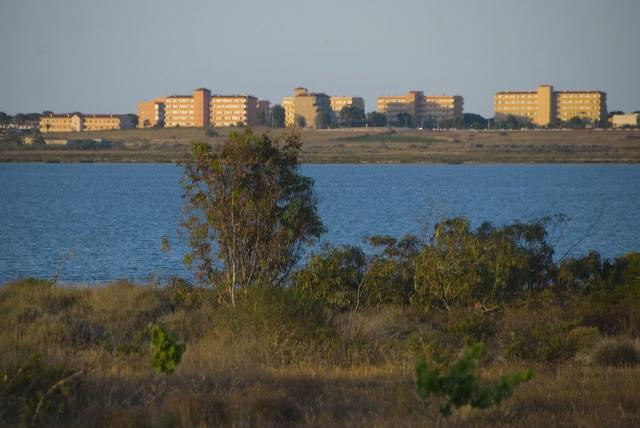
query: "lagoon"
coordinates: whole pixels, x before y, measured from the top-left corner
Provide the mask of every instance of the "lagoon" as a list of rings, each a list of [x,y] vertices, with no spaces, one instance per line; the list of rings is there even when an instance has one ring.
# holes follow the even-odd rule
[[[640,165],[579,164],[565,165],[302,165],[302,172],[315,179],[320,214],[328,230],[321,242],[335,244],[360,244],[364,235],[387,234],[400,237],[409,232],[427,238],[438,218],[467,215],[475,226],[489,220],[499,225],[559,214],[567,215],[568,221],[551,225],[548,237],[555,247],[557,259],[565,254],[579,256],[593,249],[611,258],[640,248]],[[181,201],[181,168],[170,164],[6,164],[0,164],[0,282],[27,276],[49,278],[56,274],[60,280],[70,282],[100,282],[122,278],[141,280],[188,274],[181,261],[186,249],[184,240],[178,236]],[[164,253],[160,247],[163,237],[169,238],[170,250]]]

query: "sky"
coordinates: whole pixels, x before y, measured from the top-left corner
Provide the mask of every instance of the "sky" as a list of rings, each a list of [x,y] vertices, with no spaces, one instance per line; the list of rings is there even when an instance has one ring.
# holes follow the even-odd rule
[[[52,111],[58,112],[113,113],[135,112],[138,101],[166,95],[186,93],[203,86],[218,94],[250,94],[277,104],[297,86],[304,86],[315,92],[364,97],[367,112],[375,109],[375,97],[422,89],[426,94],[464,95],[466,111],[492,116],[493,93],[502,90],[533,90],[539,84],[552,84],[558,90],[598,89],[607,92],[609,110],[640,111],[640,0],[320,0],[0,0],[0,110],[8,113]]]

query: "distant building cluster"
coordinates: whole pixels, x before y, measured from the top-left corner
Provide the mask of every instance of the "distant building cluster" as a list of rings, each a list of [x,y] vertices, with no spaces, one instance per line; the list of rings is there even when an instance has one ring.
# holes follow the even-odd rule
[[[270,107],[269,101],[259,100],[255,97],[250,95],[212,95],[210,89],[200,88],[193,91],[192,95],[174,95],[156,98],[152,100],[139,103],[138,108],[138,128],[159,127],[221,127],[241,125],[248,126],[263,124],[268,118]]]
[[[398,118],[407,115],[412,124],[416,126],[435,127],[439,127],[439,123],[445,121],[462,120],[464,101],[463,97],[458,95],[431,95],[425,96],[422,91],[411,91],[406,94],[402,95],[381,96],[377,98],[377,111],[386,116],[388,124],[398,123]]]
[[[134,124],[129,115],[107,114],[92,114],[71,113],[67,114],[52,114],[42,115],[39,122],[39,128],[41,133],[96,131],[132,128]]]
[[[534,91],[518,91],[498,92],[494,98],[494,106],[495,118],[497,122],[504,120],[510,116],[542,127],[549,126],[576,118],[592,123],[606,123],[608,115],[606,100],[606,93],[599,91],[555,91],[552,85],[541,85]]]
[[[305,88],[299,87],[294,89],[294,96],[284,97],[282,105],[285,111],[285,126],[292,126],[318,128],[322,128],[331,123],[336,123],[339,119],[339,115],[342,109],[346,107],[354,107],[364,112],[364,98],[347,96],[330,96],[324,93],[318,93],[310,92]]]
[[[282,108],[276,114],[269,101],[250,95],[217,95],[205,88],[195,89],[191,94],[163,96],[140,102],[137,108],[137,123],[135,115],[111,114],[83,114],[79,113],[57,114],[48,113],[41,116],[39,122],[39,130],[44,133],[109,130],[113,129],[167,127],[196,127],[200,128],[239,126],[273,125],[278,116],[277,126],[292,126],[306,128],[322,128],[342,126],[394,126],[434,128],[466,126],[466,116],[474,117],[473,127],[483,126],[485,119],[478,115],[464,115],[464,98],[460,95],[425,95],[423,91],[416,90],[400,95],[386,95],[377,97],[376,112],[369,113],[377,119],[368,121],[363,98],[356,96],[334,96],[321,92],[311,92],[305,87],[296,87],[291,96],[283,97]],[[552,85],[541,85],[532,91],[498,91],[494,97],[494,123],[507,127],[537,126],[542,127],[553,127],[571,124],[598,126],[609,125],[616,128],[640,127],[640,113],[628,114],[608,114],[606,93],[598,90],[556,91]]]

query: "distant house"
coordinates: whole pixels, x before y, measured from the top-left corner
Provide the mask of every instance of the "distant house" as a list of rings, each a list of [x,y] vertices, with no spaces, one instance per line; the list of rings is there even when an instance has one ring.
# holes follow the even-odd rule
[[[631,113],[629,114],[616,114],[612,116],[609,120],[611,124],[614,128],[629,127],[640,127],[640,113]]]

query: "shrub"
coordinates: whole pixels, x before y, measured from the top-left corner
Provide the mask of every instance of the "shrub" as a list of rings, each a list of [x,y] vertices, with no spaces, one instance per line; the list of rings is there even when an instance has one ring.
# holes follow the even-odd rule
[[[168,332],[165,328],[158,324],[153,323],[149,325],[149,329],[153,346],[152,360],[152,364],[156,372],[163,374],[169,374],[173,372],[179,363],[186,348],[184,344],[179,343],[173,335]]]
[[[453,321],[449,331],[456,336],[461,338],[464,345],[471,345],[480,342],[485,342],[491,338],[495,332],[495,322],[491,313],[480,311],[470,311],[466,310],[450,314]]]
[[[527,305],[521,305],[506,309],[500,326],[498,338],[505,357],[542,362],[562,361],[572,358],[578,350],[578,342],[582,340],[579,330],[573,336],[569,333],[579,326],[578,320],[571,318],[574,314],[566,308],[549,301],[543,299],[542,303],[538,301],[531,302]]]
[[[285,288],[264,289],[255,287],[250,287],[238,293],[235,307],[219,307],[210,338],[218,342],[216,348],[242,356],[251,355],[251,359],[257,362],[270,362],[276,364],[284,364],[292,362],[301,362],[311,357],[321,356],[323,346],[327,346],[335,336],[335,332],[321,302],[302,294],[296,290]]]
[[[356,246],[324,247],[321,252],[308,258],[306,265],[295,273],[293,280],[294,286],[340,310],[356,310],[368,306],[378,306],[384,304],[409,304],[414,273],[412,258],[415,254],[420,243],[415,237],[408,236],[399,241],[388,236],[375,236],[367,239],[372,251],[369,255],[361,248]]]
[[[67,412],[69,402],[73,395],[77,393],[79,386],[79,378],[83,371],[73,372],[65,368],[55,366],[44,361],[42,356],[35,354],[19,364],[11,364],[7,367],[0,370],[0,422],[30,426],[43,424],[47,421],[51,422],[57,419]]]
[[[501,228],[485,223],[473,231],[468,220],[464,218],[454,218],[442,222],[436,225],[432,245],[426,247],[417,255],[416,260],[414,303],[427,307],[451,308],[474,305],[485,308],[503,304],[517,298],[546,288],[551,282],[554,265],[552,260],[553,250],[546,241],[546,225],[550,219],[544,219],[530,223],[516,223]]]
[[[434,368],[422,358],[416,364],[416,385],[417,393],[428,407],[431,403],[431,397],[435,396],[441,403],[439,410],[441,415],[450,416],[453,410],[464,405],[472,408],[485,409],[498,404],[512,395],[514,389],[519,385],[530,380],[533,376],[532,370],[526,370],[505,375],[495,382],[481,384],[476,372],[479,361],[485,351],[484,344],[478,343],[465,350],[459,360],[452,364],[444,375],[439,368]]]
[[[593,353],[593,361],[597,364],[605,366],[628,366],[640,364],[640,351],[634,341],[630,339],[620,338],[608,338],[601,341]]]

